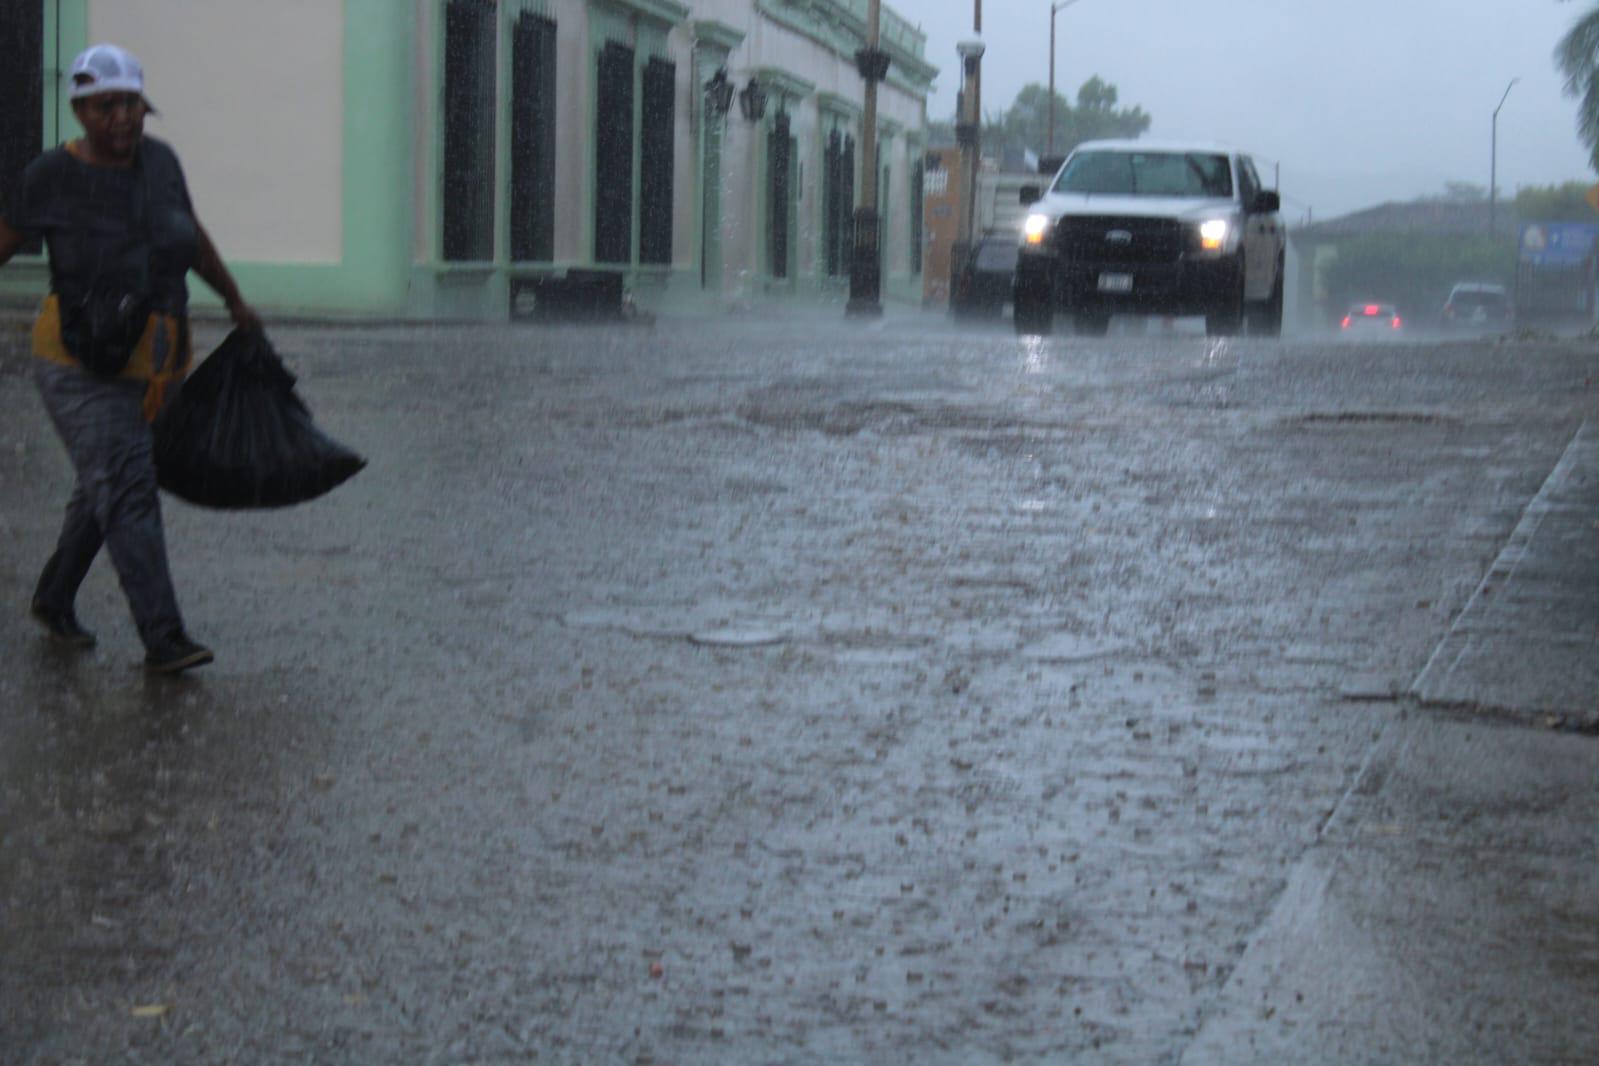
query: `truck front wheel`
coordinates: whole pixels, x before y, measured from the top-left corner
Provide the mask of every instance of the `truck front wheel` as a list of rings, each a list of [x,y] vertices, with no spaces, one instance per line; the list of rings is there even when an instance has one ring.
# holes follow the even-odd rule
[[[1281,336],[1282,330],[1284,299],[1284,261],[1279,257],[1276,278],[1271,295],[1265,303],[1253,308],[1250,315],[1249,332],[1252,336],[1275,338]]]

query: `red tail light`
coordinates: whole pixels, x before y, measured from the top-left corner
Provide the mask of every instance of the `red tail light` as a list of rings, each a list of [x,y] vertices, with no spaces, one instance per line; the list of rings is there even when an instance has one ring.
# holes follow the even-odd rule
[[[1379,305],[1367,305],[1364,309],[1364,315],[1368,317],[1376,317],[1381,314],[1381,309]]]
[[[1341,326],[1342,329],[1349,329],[1351,324],[1351,319],[1349,316],[1345,316],[1342,321]]]
[[[1402,327],[1402,319],[1398,316],[1393,316],[1391,324],[1393,329],[1397,330]]]

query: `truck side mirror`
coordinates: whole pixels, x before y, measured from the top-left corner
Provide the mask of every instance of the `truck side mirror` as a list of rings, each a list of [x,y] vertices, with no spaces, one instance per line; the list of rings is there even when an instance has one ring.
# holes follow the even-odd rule
[[[1019,194],[1019,198],[1021,206],[1028,206],[1039,201],[1042,197],[1041,188],[1036,185],[1026,185],[1021,187]]]
[[[1281,210],[1281,201],[1279,192],[1272,190],[1265,190],[1257,193],[1252,209],[1253,213],[1275,213]]]

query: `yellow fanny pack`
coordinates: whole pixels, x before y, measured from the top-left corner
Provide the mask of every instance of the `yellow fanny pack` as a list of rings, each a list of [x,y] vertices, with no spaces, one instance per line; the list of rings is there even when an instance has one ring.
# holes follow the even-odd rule
[[[150,313],[144,330],[125,367],[116,375],[116,379],[148,382],[142,410],[146,421],[153,421],[163,405],[167,388],[185,377],[192,361],[192,348],[186,321],[176,316],[162,313]],[[62,365],[81,368],[82,364],[67,349],[62,340],[60,297],[51,292],[46,298],[35,321],[32,334],[32,349],[36,357]]]

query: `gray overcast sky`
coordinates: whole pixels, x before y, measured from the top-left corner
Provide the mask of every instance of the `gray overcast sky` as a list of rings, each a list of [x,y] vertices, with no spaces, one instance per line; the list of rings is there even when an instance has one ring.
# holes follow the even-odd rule
[[[1057,90],[1070,98],[1088,76],[1098,73],[1117,86],[1122,105],[1142,105],[1155,119],[1148,136],[1215,139],[1253,151],[1266,174],[1279,163],[1287,214],[1302,221],[1309,205],[1317,221],[1379,202],[1441,191],[1445,180],[1489,184],[1492,114],[1512,76],[1521,78],[1498,116],[1500,196],[1511,196],[1518,185],[1595,179],[1575,132],[1575,102],[1565,96],[1551,56],[1557,42],[1590,0],[1544,0],[1078,0],[1057,15]],[[984,110],[992,114],[1006,109],[1021,86],[1048,81],[1050,0],[984,0]],[[928,58],[941,69],[929,107],[930,119],[952,118],[959,79],[955,43],[972,36],[974,0],[885,0],[892,8],[928,33]]]

